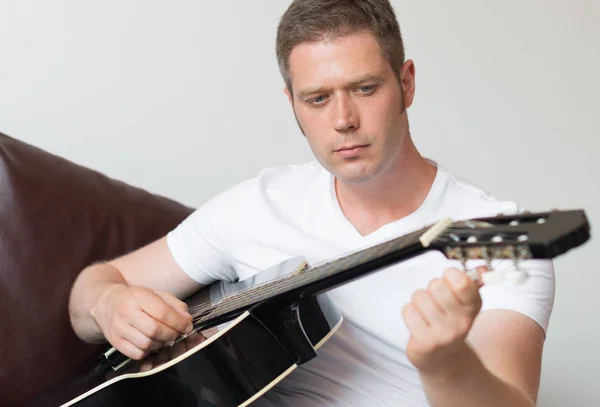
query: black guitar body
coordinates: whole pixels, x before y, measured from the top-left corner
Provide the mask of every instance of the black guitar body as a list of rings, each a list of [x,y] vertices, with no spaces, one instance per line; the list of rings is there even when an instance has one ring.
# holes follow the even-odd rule
[[[316,356],[315,350],[330,337],[342,321],[342,316],[324,293],[286,306],[265,303],[252,308],[227,325],[218,333],[193,348],[194,352],[176,363],[168,362],[163,365],[173,364],[162,371],[160,366],[144,373],[123,372],[111,378],[104,375],[89,382],[76,385],[93,368],[97,361],[93,361],[80,369],[79,377],[71,377],[43,394],[32,406],[43,407],[70,405],[81,407],[125,407],[138,406],[219,407],[244,406],[249,404],[285,377],[298,365]],[[103,385],[109,384],[76,402],[77,397]]]

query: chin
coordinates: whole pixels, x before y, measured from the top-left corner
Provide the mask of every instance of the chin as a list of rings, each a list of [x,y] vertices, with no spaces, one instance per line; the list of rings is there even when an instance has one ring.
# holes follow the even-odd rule
[[[367,182],[374,178],[378,171],[374,166],[362,165],[355,165],[350,164],[337,167],[333,173],[342,183],[349,184],[359,184]]]
[[[325,158],[322,156],[316,155],[317,161],[330,173],[343,183],[348,184],[359,184],[367,182],[374,178],[381,171],[382,164],[366,157],[361,157],[355,160],[341,160],[336,157],[329,157]]]

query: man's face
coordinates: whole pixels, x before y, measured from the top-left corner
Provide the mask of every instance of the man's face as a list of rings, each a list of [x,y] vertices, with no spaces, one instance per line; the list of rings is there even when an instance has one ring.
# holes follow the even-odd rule
[[[405,110],[412,102],[412,88],[405,94],[389,62],[385,59],[375,38],[370,33],[360,32],[328,41],[300,44],[293,49],[289,59],[290,72],[292,80],[293,96],[286,90],[298,122],[317,160],[329,171],[344,183],[360,183],[365,182],[384,172],[396,163],[403,140],[407,132],[407,122]],[[413,77],[412,62],[408,61],[402,69],[402,74],[409,77],[409,86]]]

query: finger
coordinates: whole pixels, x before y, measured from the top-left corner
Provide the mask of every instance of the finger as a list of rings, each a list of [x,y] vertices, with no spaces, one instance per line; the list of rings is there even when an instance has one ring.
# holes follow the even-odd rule
[[[176,297],[172,294],[167,292],[159,291],[154,292],[159,296],[169,305],[179,312],[185,317],[191,320],[192,318],[189,312],[189,308],[187,304]]]
[[[479,288],[480,288],[484,285],[483,280],[483,274],[489,271],[489,268],[486,266],[479,266],[475,269],[477,274],[477,278],[478,277],[476,282],[478,287]]]
[[[177,331],[155,319],[143,311],[140,310],[131,315],[129,323],[144,335],[151,339],[166,342],[172,341],[176,339],[180,336],[180,332]]]
[[[404,306],[402,310],[403,317],[407,327],[410,333],[417,339],[422,339],[427,337],[429,330],[429,326],[423,318],[421,314],[417,311],[412,303],[409,303]]]
[[[140,331],[135,327],[131,325],[126,325],[120,330],[121,334],[121,337],[126,340],[139,349],[145,352],[150,352],[159,349],[163,346],[164,342],[152,338],[148,336],[144,333]]]
[[[421,315],[428,325],[438,324],[443,321],[444,317],[444,313],[442,309],[432,296],[430,292],[425,290],[417,290],[412,297],[412,303],[415,308]]]
[[[121,337],[118,340],[116,344],[113,344],[121,353],[131,359],[136,360],[140,360],[147,356],[149,353],[137,347],[131,343],[127,340]]]
[[[462,272],[455,268],[449,268],[444,273],[444,278],[462,305],[468,305],[474,302],[479,294],[477,283],[473,281]]]
[[[144,359],[143,360],[140,366],[139,372],[145,372],[152,369],[154,367],[155,363],[155,356],[154,354],[150,354]]]
[[[169,327],[181,333],[188,333],[193,329],[193,325],[191,319],[184,316],[162,300],[160,296],[156,295],[153,300],[145,301],[142,307],[143,311],[156,320]]]
[[[171,359],[171,353],[172,349],[169,347],[161,349],[157,354],[156,352],[155,356],[154,367],[157,367],[161,365],[170,361]]]
[[[436,301],[445,313],[449,313],[461,306],[461,302],[457,296],[453,291],[448,284],[445,279],[434,279],[429,283],[428,289]]]
[[[188,349],[190,349],[205,341],[207,338],[201,333],[196,331],[188,336],[187,340]]]
[[[195,347],[206,340],[207,338],[202,334],[198,332],[194,332],[188,336],[185,341],[187,349],[188,350],[189,350]]]

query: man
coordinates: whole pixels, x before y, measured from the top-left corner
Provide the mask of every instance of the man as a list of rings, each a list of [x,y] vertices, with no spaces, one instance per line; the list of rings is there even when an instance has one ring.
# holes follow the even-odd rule
[[[298,254],[313,264],[389,238],[411,232],[442,218],[464,219],[520,210],[513,202],[500,201],[420,155],[411,140],[406,109],[411,106],[415,93],[415,65],[405,59],[400,32],[392,7],[387,0],[295,0],[281,19],[277,37],[277,54],[287,96],[298,123],[318,161],[266,170],[209,201],[164,238],[118,259],[86,268],[74,284],[70,305],[73,327],[79,336],[89,342],[108,341],[127,356],[139,360],[163,344],[192,329],[191,318],[181,299],[217,280],[233,281],[244,279]],[[333,290],[329,294],[346,318],[340,329],[319,349],[319,356],[299,368],[255,403],[259,405],[321,406],[534,406],[538,391],[542,349],[554,297],[554,276],[551,262],[531,261],[526,265],[530,277],[521,285],[480,286],[439,254],[431,253],[383,270]]]

